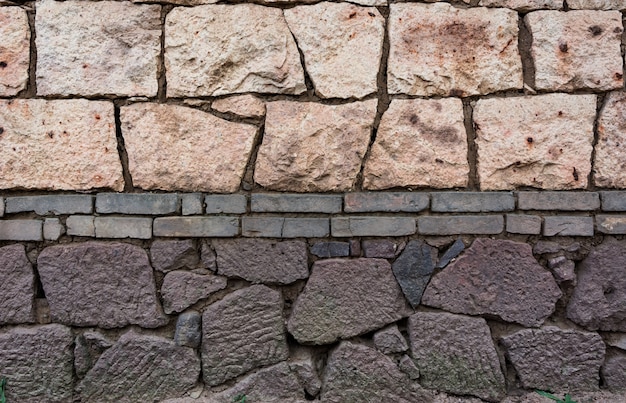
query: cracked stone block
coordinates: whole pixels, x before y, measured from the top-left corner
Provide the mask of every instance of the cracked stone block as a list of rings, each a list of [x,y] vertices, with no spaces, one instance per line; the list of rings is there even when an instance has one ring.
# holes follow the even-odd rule
[[[0,324],[14,324],[33,323],[35,320],[35,307],[34,303],[35,295],[35,278],[32,265],[27,258],[24,245],[18,244],[14,244],[0,248],[0,290]]]
[[[163,307],[166,314],[181,312],[198,301],[206,298],[218,291],[227,287],[227,278],[214,275],[210,271],[200,269],[193,272],[178,270],[170,272],[165,275],[161,289],[161,293],[163,301]]]
[[[197,349],[200,345],[202,335],[201,330],[201,320],[202,318],[200,313],[192,310],[193,311],[188,311],[179,315],[176,325],[174,340],[177,345]]]
[[[26,87],[28,80],[30,56],[30,31],[27,12],[19,7],[2,7],[0,10],[0,36],[2,39],[2,45],[0,48],[0,96],[14,96]]]
[[[75,340],[74,355],[74,366],[77,376],[82,379],[94,365],[105,350],[109,348],[113,345],[113,342],[101,334],[95,331],[89,331],[77,336]]]
[[[186,240],[155,240],[150,247],[150,259],[154,269],[166,273],[170,271],[184,268],[191,269],[195,268],[200,261],[192,240],[188,239]]]

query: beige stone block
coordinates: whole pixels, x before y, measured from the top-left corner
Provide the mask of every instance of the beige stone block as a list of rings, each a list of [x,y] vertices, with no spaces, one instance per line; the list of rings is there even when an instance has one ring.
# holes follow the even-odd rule
[[[513,9],[524,12],[542,9],[548,9],[561,10],[563,7],[563,1],[559,0],[480,0],[479,5],[489,7],[501,7]]]
[[[626,188],[626,93],[619,91],[610,93],[602,110],[598,121],[598,141],[595,148],[595,158],[594,162],[595,180],[595,185],[607,188]]]
[[[18,7],[2,7],[0,10],[0,38],[2,38],[0,45],[0,96],[11,96],[26,88],[29,73],[30,49],[30,30],[27,15],[25,11]]]
[[[356,4],[367,6],[387,6],[388,3],[387,0],[352,0],[349,2]],[[305,3],[316,3],[318,0],[261,0],[262,3],[269,4],[276,4]]]
[[[586,9],[603,10],[626,10],[626,0],[567,0],[568,7],[572,10]]]
[[[211,108],[219,112],[226,113],[230,113],[245,117],[258,118],[264,116],[266,110],[264,101],[250,94],[246,94],[242,95],[237,95],[216,100],[211,104]]]

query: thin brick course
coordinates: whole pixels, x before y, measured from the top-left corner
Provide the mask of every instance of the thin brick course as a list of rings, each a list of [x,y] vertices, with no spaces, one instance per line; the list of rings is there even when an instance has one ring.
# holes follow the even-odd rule
[[[33,211],[38,215],[45,215],[52,214],[56,215],[71,214],[93,214],[93,196],[87,195],[47,195],[43,196],[34,196],[8,197],[6,200],[6,214]]]
[[[466,215],[468,216],[427,216],[418,218],[418,233],[425,235],[451,235],[466,234],[483,235],[498,234],[502,232],[504,228],[504,220],[502,215],[476,216]]]
[[[607,234],[626,234],[626,215],[598,215],[595,217],[596,223],[596,231]]]
[[[341,195],[292,194],[251,194],[251,210],[254,212],[288,212],[311,213],[337,213],[342,211],[342,199]]]
[[[153,235],[167,237],[231,237],[239,235],[239,217],[221,216],[219,217],[160,217],[154,219],[153,228]]]
[[[431,205],[431,210],[434,212],[492,212],[511,211],[515,209],[515,199],[512,192],[500,192],[496,193],[476,192],[436,192],[431,194],[432,198]]]
[[[95,234],[96,238],[126,238],[149,239],[152,237],[152,218],[136,217],[95,217],[94,223],[95,227]]]
[[[414,234],[416,231],[416,226],[415,219],[410,217],[335,217],[331,218],[331,222],[332,236],[337,237],[368,236],[401,236]]]
[[[520,210],[548,210],[571,211],[580,211],[595,210],[600,208],[600,198],[598,193],[594,192],[520,192],[518,195],[518,206]]]
[[[322,237],[327,237],[329,234],[329,220],[326,218],[294,218],[272,217],[260,217],[250,216],[242,218],[242,235],[249,237],[269,237],[284,238],[307,237],[311,238]]]
[[[42,241],[42,232],[43,220],[38,220],[15,219],[17,220],[4,220],[0,221],[0,240],[25,241]]]
[[[246,212],[247,200],[246,195],[237,194],[232,195],[209,195],[205,197],[206,211],[205,209],[206,214],[219,214],[223,213],[234,214],[242,214]]]
[[[594,226],[593,217],[575,216],[549,216],[544,218],[544,224],[543,235],[548,236],[594,236]]]
[[[189,215],[201,215],[203,212],[203,198],[201,193],[190,193],[181,195],[182,215],[186,216]]]
[[[95,237],[95,231],[94,216],[84,216],[76,215],[68,217],[66,221],[67,231],[67,235],[78,236]]]
[[[178,212],[180,204],[179,198],[177,194],[129,194],[107,193],[99,193],[96,197],[96,212],[102,214],[114,213],[125,214],[152,215],[161,215],[174,213]]]
[[[506,231],[510,233],[519,234],[533,235],[537,235],[541,233],[542,218],[539,216],[519,214],[506,214]]]
[[[626,191],[604,191],[600,192],[602,203],[602,211],[626,211]]]
[[[347,213],[360,212],[419,212],[428,208],[429,204],[429,196],[427,193],[395,192],[384,192],[380,193],[370,192],[358,192],[356,193],[349,193],[345,194],[344,199],[345,206],[343,210]]]

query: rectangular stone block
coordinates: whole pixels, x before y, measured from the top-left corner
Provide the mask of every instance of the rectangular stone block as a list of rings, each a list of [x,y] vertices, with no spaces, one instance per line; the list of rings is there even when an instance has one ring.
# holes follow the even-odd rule
[[[94,223],[95,227],[95,234],[96,238],[126,238],[149,239],[152,237],[152,218],[134,217],[95,217]]]
[[[341,212],[342,206],[342,195],[293,194],[251,194],[251,210],[254,212],[281,212],[304,213],[337,213]]]
[[[428,193],[414,192],[359,192],[355,193],[347,193],[344,197],[344,210],[347,213],[360,212],[418,212],[427,209],[429,205],[429,197]]]
[[[576,216],[548,216],[544,218],[544,227],[543,234],[546,236],[594,236],[594,225],[592,217]]]
[[[337,237],[368,236],[402,236],[414,234],[416,231],[416,226],[415,219],[410,217],[369,217],[365,216],[359,217],[347,217],[335,217],[331,218],[331,226],[332,236]]]
[[[27,241],[42,241],[42,230],[43,220],[28,220],[26,219],[22,220],[18,219],[16,220],[4,220],[0,221],[0,240]]]
[[[495,193],[475,192],[435,192],[430,194],[432,198],[431,205],[431,211],[436,212],[492,212],[511,211],[515,209],[515,199],[512,192],[499,192]]]
[[[45,218],[43,226],[43,236],[45,240],[50,240],[55,241],[59,239],[61,235],[65,232],[65,229],[58,218]]]
[[[45,196],[32,196],[10,197],[6,199],[6,212],[11,213],[28,212],[33,211],[39,215],[45,215],[52,214],[56,215],[69,214],[93,214],[93,196],[87,195],[47,195]]]
[[[596,223],[596,227],[597,231],[602,233],[609,234],[626,234],[626,216],[622,215],[598,215],[595,217]]]
[[[250,237],[296,238],[297,237],[316,238],[327,237],[329,234],[329,219],[325,218],[305,218],[261,217],[242,217],[242,235]]]
[[[154,219],[153,228],[153,235],[165,237],[233,237],[239,234],[239,217],[219,216],[221,217],[162,217]]]
[[[521,210],[549,210],[572,211],[578,211],[595,210],[600,208],[600,198],[598,192],[518,192],[518,208]]]
[[[602,203],[602,211],[626,211],[626,191],[604,191],[600,192]]]
[[[156,215],[160,215],[176,213],[179,211],[180,201],[177,194],[152,194],[148,193],[142,194],[99,193],[96,197],[96,212],[102,214],[116,213],[123,214]]]
[[[227,195],[209,195],[205,197],[206,211],[205,209],[206,214],[219,214],[223,213],[234,214],[242,214],[246,213],[247,199],[246,195],[240,194],[231,194]]]
[[[0,96],[13,96],[25,89],[28,81],[30,54],[30,29],[26,10],[19,7],[2,7],[0,10],[0,38],[2,38],[2,44],[0,84]]]
[[[181,194],[182,214],[183,216],[192,215],[201,215],[203,212],[203,197],[201,193],[191,193],[187,194]]]
[[[489,215],[487,216],[426,216],[418,218],[418,233],[425,235],[451,235],[470,234],[479,235],[498,234],[502,232],[504,228],[504,218],[500,215]]]
[[[542,220],[540,216],[517,214],[506,214],[506,231],[510,233],[518,234],[537,235],[541,233],[541,228]]]
[[[76,236],[95,237],[95,233],[94,216],[81,216],[78,215],[74,216],[69,216],[66,221],[67,231],[68,235]]]

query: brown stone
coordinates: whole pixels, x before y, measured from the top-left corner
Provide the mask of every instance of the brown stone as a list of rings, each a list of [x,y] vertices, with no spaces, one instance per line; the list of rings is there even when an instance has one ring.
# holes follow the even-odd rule
[[[30,56],[30,30],[26,11],[18,7],[2,7],[0,10],[0,37],[3,38],[0,48],[0,96],[11,96],[16,94],[25,88],[28,81],[28,76]]]
[[[155,270],[166,272],[173,270],[184,268],[190,269],[194,269],[199,262],[199,258],[191,239],[185,240],[155,240],[150,247],[150,260]]]
[[[226,113],[232,113],[240,116],[254,118],[259,118],[264,116],[266,110],[264,101],[250,94],[245,94],[243,95],[238,95],[216,100],[211,104],[211,108],[219,112]]]
[[[32,265],[27,258],[24,245],[19,244],[15,244],[0,248],[0,297],[0,324],[15,324],[32,323],[35,319],[34,301],[35,295],[35,279]]]
[[[166,274],[161,289],[161,293],[163,300],[163,306],[165,313],[170,314],[176,312],[181,312],[198,301],[207,297],[227,286],[227,282],[226,278],[214,275],[207,270],[206,273],[177,270]]]
[[[597,186],[609,188],[626,188],[626,167],[625,156],[623,151],[621,145],[626,144],[626,93],[621,91],[616,91],[609,94],[601,111],[598,123],[598,141],[595,148],[594,171],[595,172],[594,179]]]

